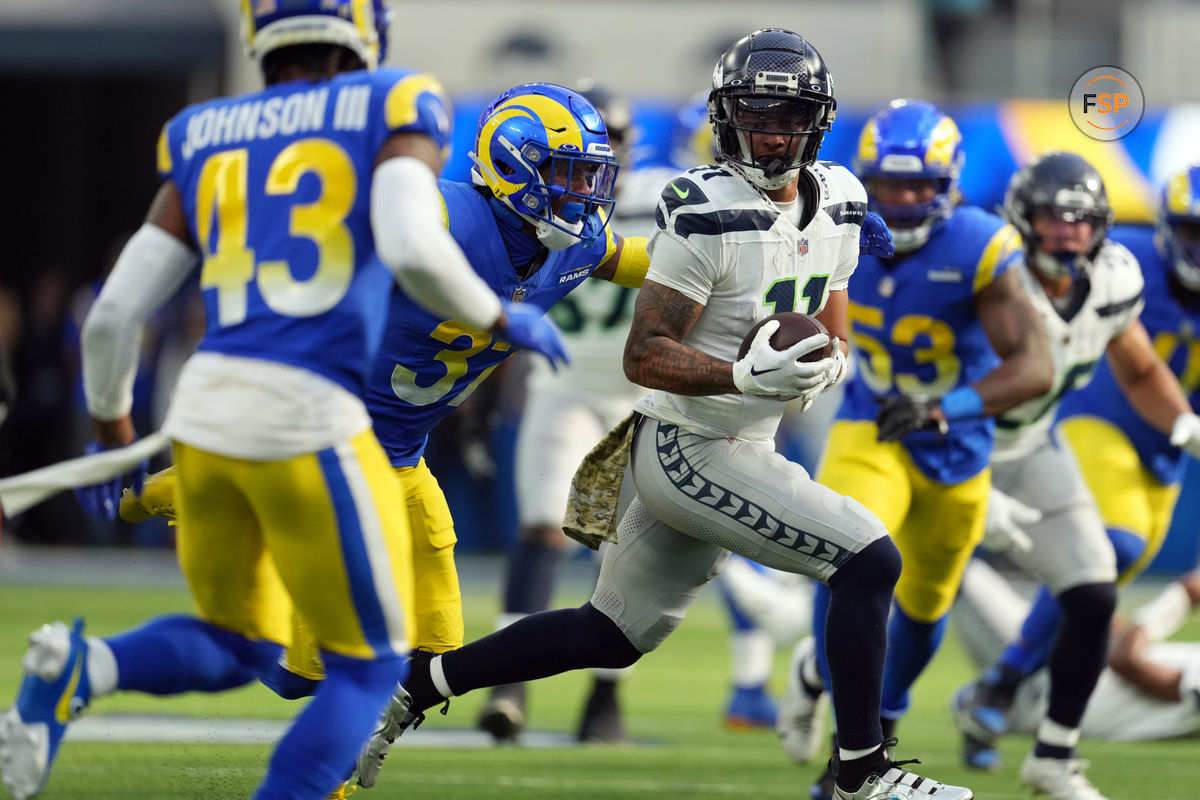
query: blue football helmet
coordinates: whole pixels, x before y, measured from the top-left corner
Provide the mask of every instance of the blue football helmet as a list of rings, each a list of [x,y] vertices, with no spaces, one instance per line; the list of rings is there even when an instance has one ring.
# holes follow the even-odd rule
[[[736,166],[752,184],[767,190],[781,189],[797,178],[798,171],[814,163],[825,133],[829,130],[837,114],[831,75],[819,52],[800,35],[784,29],[767,28],[756,31],[735,42],[716,62],[708,102],[709,115],[713,124],[718,152],[723,160]],[[761,142],[787,136],[786,146],[778,153],[763,153]]]
[[[353,51],[372,70],[383,62],[386,53],[387,33],[391,12],[385,0],[242,0],[244,35],[250,55],[261,61],[264,55],[281,47],[304,44],[330,44],[343,46]]]
[[[893,237],[896,251],[901,254],[910,253],[925,244],[936,227],[949,216],[959,200],[958,185],[964,161],[961,134],[954,120],[930,103],[919,100],[896,99],[870,119],[861,131],[853,167],[868,192],[868,207],[886,221]],[[908,204],[882,203],[875,197],[875,189],[882,180],[927,180],[932,182],[936,193],[931,201]]]
[[[1181,284],[1190,291],[1200,293],[1200,163],[1195,163],[1169,177],[1162,193],[1159,210],[1158,229],[1159,242],[1167,257],[1170,267]]]
[[[582,241],[591,243],[603,233],[611,209],[618,167],[601,114],[581,93],[555,84],[535,83],[515,87],[498,96],[481,114],[474,150],[471,154],[473,182],[488,189],[496,199],[534,226],[539,240],[549,249],[560,250]]]

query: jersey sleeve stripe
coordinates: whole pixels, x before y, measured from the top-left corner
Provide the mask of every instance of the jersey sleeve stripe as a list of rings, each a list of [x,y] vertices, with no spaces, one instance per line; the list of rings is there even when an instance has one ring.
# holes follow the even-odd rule
[[[777,214],[770,213],[754,209],[714,210],[707,213],[681,213],[675,217],[673,226],[676,233],[684,239],[693,235],[714,236],[728,233],[769,230],[776,222]]]
[[[1096,310],[1097,315],[1101,317],[1113,316],[1122,312],[1138,304],[1142,301],[1143,296],[1141,292],[1125,300],[1098,307]]]
[[[866,203],[849,201],[828,206],[824,209],[835,225],[850,223],[851,224],[861,225],[865,216]]]
[[[991,284],[994,279],[998,267],[1009,259],[1019,246],[1019,242],[1015,229],[1009,225],[1005,225],[993,234],[977,264],[973,286],[973,292],[977,293]]]

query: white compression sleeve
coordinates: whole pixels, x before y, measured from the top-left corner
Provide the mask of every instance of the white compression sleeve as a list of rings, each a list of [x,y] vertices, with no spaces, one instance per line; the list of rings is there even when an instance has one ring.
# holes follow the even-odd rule
[[[143,321],[159,306],[176,292],[197,261],[197,255],[185,244],[154,224],[146,223],[129,239],[86,318],[81,333],[84,383],[88,412],[98,420],[116,420],[128,414],[132,405],[132,386],[136,370]]]
[[[489,330],[502,313],[499,298],[476,273],[445,226],[439,212],[442,203],[434,175],[426,164],[413,157],[397,157],[386,160],[375,169],[371,194],[371,220],[377,251],[381,259],[394,273],[399,284],[412,298],[432,312],[447,319],[457,319],[478,330]]]

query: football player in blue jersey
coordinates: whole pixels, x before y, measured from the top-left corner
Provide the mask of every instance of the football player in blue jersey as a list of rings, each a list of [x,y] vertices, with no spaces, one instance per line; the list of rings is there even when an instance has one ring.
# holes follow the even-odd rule
[[[591,277],[633,287],[641,285],[648,263],[645,237],[621,238],[608,223],[618,167],[602,117],[580,93],[554,84],[527,84],[504,92],[482,112],[473,153],[472,183],[440,181],[442,223],[491,290],[539,316]],[[463,403],[500,363],[516,352],[510,341],[464,324],[461,316],[426,312],[404,288],[393,289],[382,346],[367,383],[365,397],[380,442],[399,479],[413,537],[412,561],[415,576],[413,658],[422,659],[461,646],[463,637],[461,597],[453,556],[456,539],[447,501],[422,457],[428,436],[437,423]],[[319,656],[299,618],[296,643],[287,653],[286,669],[273,669],[264,680],[279,693],[293,697],[306,694],[322,673]],[[358,779],[363,786],[373,786],[393,734],[385,724],[359,762]]]
[[[909,688],[938,649],[963,569],[983,534],[990,478],[988,462],[993,440],[993,415],[1048,390],[1051,377],[1049,348],[1040,322],[1011,269],[1021,256],[1020,237],[996,215],[959,203],[957,185],[964,158],[959,130],[953,120],[928,102],[898,99],[867,122],[860,136],[855,167],[868,192],[868,207],[885,218],[897,245],[895,258],[863,257],[849,289],[848,318],[859,370],[846,385],[845,398],[830,433],[818,480],[864,504],[881,519],[904,559],[890,618],[881,710],[885,736],[909,707]],[[822,659],[828,645],[841,632],[827,628],[828,589],[819,585],[814,604],[815,665],[797,664],[811,710],[808,719],[797,710],[790,722],[809,738],[807,749],[792,740],[791,756],[815,755],[820,730],[821,694],[829,679]],[[815,800],[831,796],[833,760],[811,791]],[[816,682],[816,666],[826,680]]]
[[[502,611],[496,622],[497,629],[550,606],[561,556],[575,545],[561,532],[571,478],[579,463],[597,441],[627,414],[643,390],[626,379],[620,362],[637,292],[633,288],[601,281],[583,281],[581,287],[554,305],[549,314],[559,323],[572,355],[571,367],[553,371],[544,361],[531,363],[525,385],[525,405],[517,437],[514,476],[519,527],[514,545],[509,552],[501,593]],[[666,168],[632,169],[629,159],[636,129],[631,105],[624,98],[589,80],[577,87],[602,115],[615,156],[621,165],[610,224],[617,234],[644,235],[651,230],[658,196],[673,172]],[[618,685],[629,670],[592,670],[592,682],[577,729],[579,741],[594,743],[627,741],[618,695]],[[526,683],[495,687],[479,713],[477,724],[499,741],[516,741],[526,724]]]
[[[941,784],[902,769],[881,729],[879,711],[887,616],[901,559],[882,524],[863,505],[814,481],[804,469],[774,452],[773,439],[787,397],[810,400],[845,379],[849,365],[836,337],[846,332],[847,290],[865,236],[869,246],[891,254],[885,227],[866,211],[864,190],[845,167],[815,157],[837,113],[829,70],[814,46],[792,31],[764,28],[736,41],[717,62],[708,106],[722,160],[679,174],[662,192],[651,246],[652,258],[625,350],[625,374],[653,391],[588,455],[575,476],[571,533],[603,547],[600,579],[590,600],[581,607],[534,613],[463,648],[413,663],[406,691],[391,707],[397,733],[420,720],[423,711],[465,691],[592,666],[625,667],[656,648],[679,626],[692,602],[734,551],[771,566],[830,584],[829,624],[853,634],[828,639],[835,708],[842,732],[834,793],[838,800],[972,800],[971,789]],[[764,324],[741,357],[737,351],[748,329],[778,311],[800,309],[819,316],[833,335],[815,334],[780,352],[767,344],[778,325]],[[1038,330],[1035,316],[1006,313],[1015,349]],[[613,532],[617,492],[627,466],[637,495]],[[1013,363],[1006,376],[1044,390],[1039,368]],[[975,399],[999,406],[995,388],[984,384]],[[987,278],[1002,261],[1002,246],[987,256]],[[815,362],[798,359],[829,347]],[[972,277],[966,280],[967,305],[972,302]]]
[[[125,247],[86,321],[82,335],[85,384],[99,449],[131,444],[130,386],[141,323],[201,263],[200,283],[208,310],[206,336],[183,370],[163,432],[174,441],[179,561],[195,600],[197,616],[164,616],[116,637],[84,637],[82,620],[45,626],[32,635],[19,696],[0,722],[0,768],[6,788],[20,800],[42,791],[66,727],[94,698],[119,689],[161,694],[225,690],[253,680],[276,661],[290,638],[293,611],[305,617],[328,676],[278,744],[255,798],[322,798],[337,788],[405,671],[413,611],[401,602],[411,593],[410,536],[398,485],[361,399],[379,343],[393,275],[415,300],[471,330],[501,334],[508,348],[533,347],[556,359],[564,356],[556,329],[529,307],[501,301],[471,267],[439,221],[435,179],[449,135],[449,114],[435,79],[404,69],[376,69],[386,43],[387,10],[381,0],[311,0],[285,3],[244,3],[246,30],[267,85],[263,91],[190,106],[166,124],[157,152],[163,182],[143,225]],[[89,511],[115,513],[119,484],[106,483],[81,492]]]
[[[1080,485],[1087,487],[1095,532],[1086,551],[1077,547],[1063,556],[1044,548],[1013,556],[1017,564],[1048,582],[1066,569],[1076,572],[1097,561],[1097,550],[1108,565],[1109,581],[1129,582],[1158,551],[1168,528],[1183,471],[1184,452],[1200,453],[1200,422],[1194,412],[1200,399],[1200,362],[1190,342],[1200,318],[1200,247],[1200,205],[1195,188],[1200,166],[1173,175],[1163,192],[1158,229],[1119,228],[1085,263],[1074,282],[1087,287],[1087,298],[1072,303],[1080,311],[1098,305],[1097,322],[1089,325],[1083,312],[1071,317],[1070,336],[1060,335],[1063,364],[1079,364],[1090,373],[1098,359],[1080,352],[1102,322],[1141,312],[1112,339],[1090,385],[1064,394],[1060,427],[1076,456]],[[965,735],[967,765],[986,768],[997,762],[994,739],[1006,730],[1005,715],[1021,682],[1048,661],[1051,675],[1050,720],[1060,719],[1065,711],[1056,691],[1064,657],[1077,669],[1087,649],[1075,641],[1063,644],[1080,602],[1064,593],[1061,579],[1042,588],[1017,637],[982,676],[955,695],[956,718]],[[1051,516],[1057,509],[1037,503],[1021,485],[1001,480],[998,466],[996,487],[1043,512],[1043,519],[1024,526],[1033,542],[1051,535],[1059,542],[1070,532],[1070,520]],[[1076,769],[1069,782],[1080,787],[1077,797],[1099,797]],[[1085,694],[1065,725],[1077,738]],[[1041,483],[1053,483],[1060,497],[1069,496],[1059,476],[1042,475]],[[1039,188],[1046,199],[1056,196],[1065,184],[1051,181]],[[1117,299],[1131,294],[1136,302],[1121,313]],[[1108,635],[1106,625],[1096,659],[1103,659]],[[1062,383],[1065,391],[1080,384],[1074,373]],[[1072,687],[1087,686],[1079,674],[1067,676]],[[1045,722],[1038,730],[1039,748],[1046,737]],[[1122,278],[1115,297],[1106,291]],[[1117,274],[1123,262],[1127,277]],[[1044,159],[1079,157],[1063,154]]]

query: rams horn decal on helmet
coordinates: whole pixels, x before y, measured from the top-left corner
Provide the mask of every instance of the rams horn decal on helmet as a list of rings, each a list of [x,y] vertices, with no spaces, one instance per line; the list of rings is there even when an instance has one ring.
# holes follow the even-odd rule
[[[386,54],[387,32],[391,11],[384,0],[242,0],[244,35],[249,53],[260,61],[265,54],[282,47],[304,44],[329,44],[342,46],[351,50],[372,70],[382,63]]]
[[[487,188],[493,196],[534,226],[540,240],[551,249],[563,249],[580,241],[593,241],[603,232],[613,200],[613,191],[618,168],[603,120],[594,106],[579,92],[554,84],[538,83],[515,87],[496,98],[481,114],[474,150],[471,154],[473,182]]]
[[[883,217],[892,233],[898,253],[908,253],[924,245],[937,225],[949,215],[958,201],[958,184],[964,162],[961,134],[953,119],[927,101],[896,99],[870,119],[861,132],[853,165],[856,173],[866,186],[869,197],[869,209]],[[907,204],[885,204],[878,200],[873,189],[880,180],[929,180],[937,192],[931,201]]]

